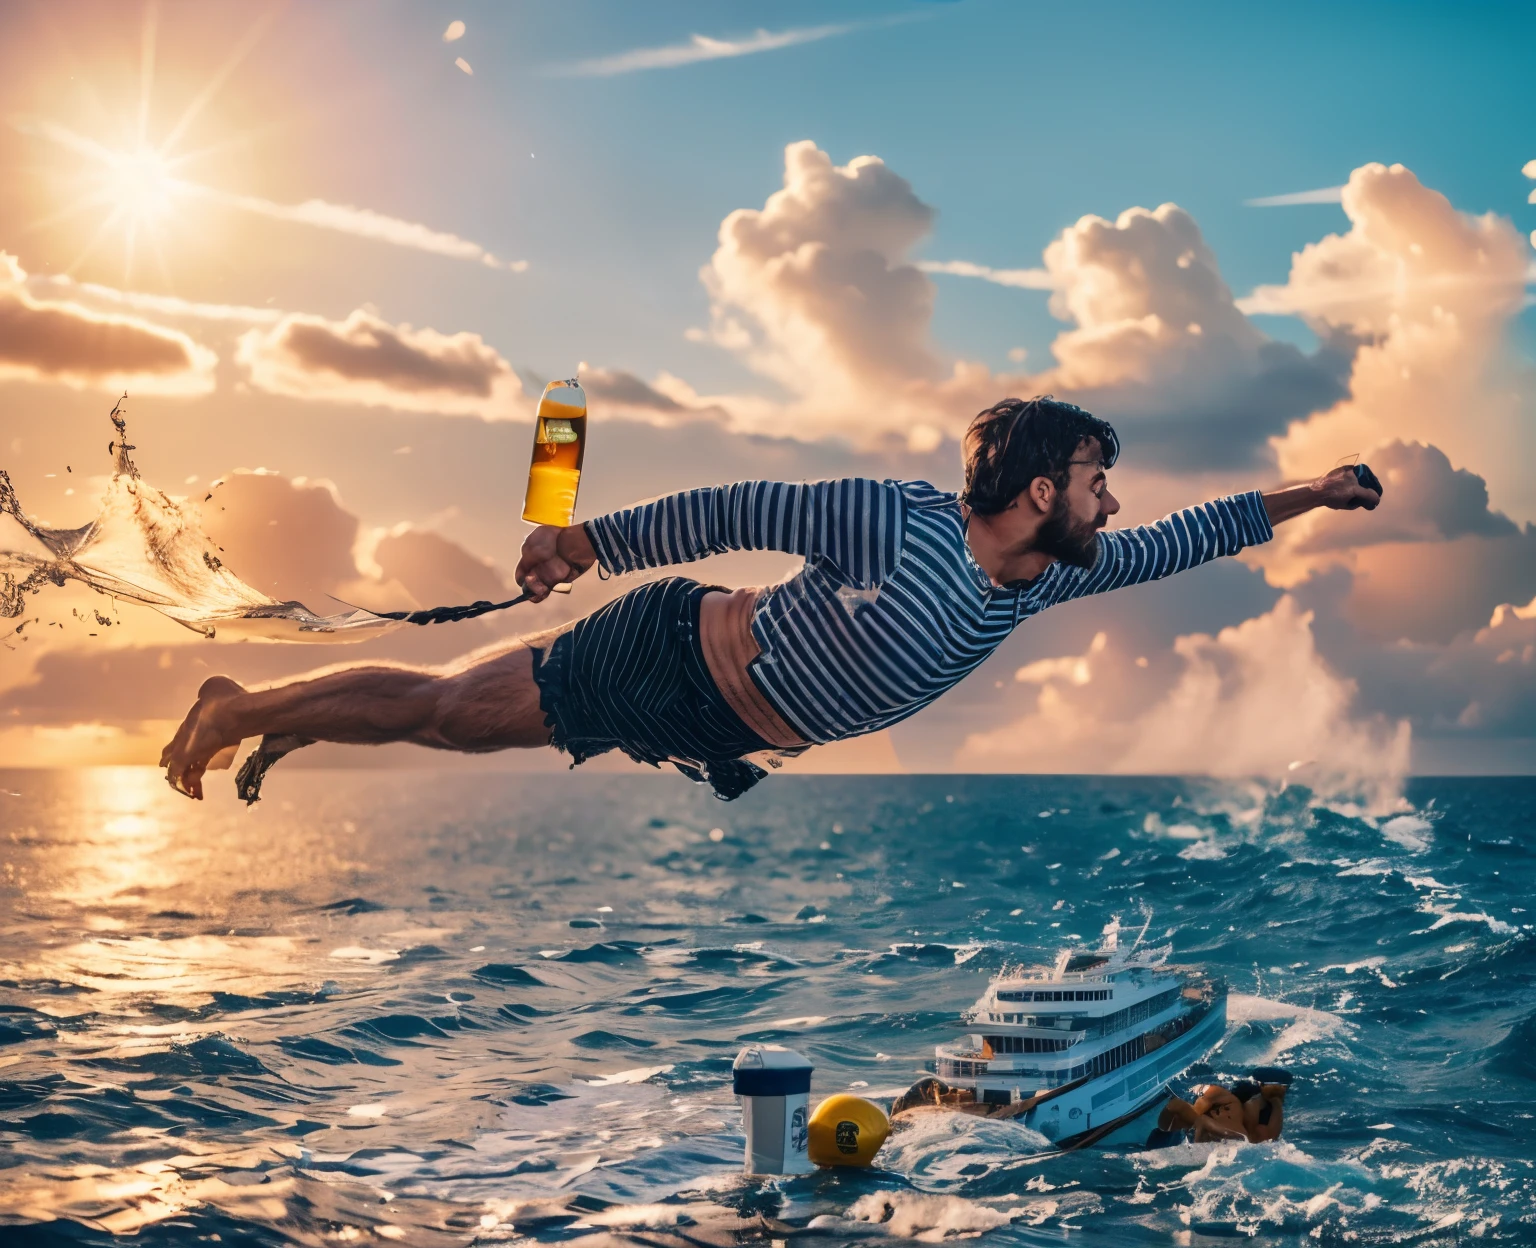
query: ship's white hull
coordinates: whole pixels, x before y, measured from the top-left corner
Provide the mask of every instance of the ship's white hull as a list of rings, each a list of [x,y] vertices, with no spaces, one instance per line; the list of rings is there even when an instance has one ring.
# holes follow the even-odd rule
[[[1140,1127],[1143,1112],[1164,1099],[1168,1082],[1205,1056],[1224,1036],[1226,1024],[1226,999],[1220,995],[1191,1029],[1164,1046],[1105,1075],[1066,1091],[1035,1107],[1022,1118],[1023,1123],[1059,1145],[1070,1145],[1074,1138],[1119,1122],[1114,1130],[1092,1142],[1099,1145],[1144,1143],[1147,1132]],[[1011,1089],[1018,1079],[1000,1073],[994,1077],[983,1076],[956,1084],[974,1087],[978,1100],[986,1090],[1003,1091]],[[1141,1133],[1139,1139],[1121,1138],[1128,1130]]]

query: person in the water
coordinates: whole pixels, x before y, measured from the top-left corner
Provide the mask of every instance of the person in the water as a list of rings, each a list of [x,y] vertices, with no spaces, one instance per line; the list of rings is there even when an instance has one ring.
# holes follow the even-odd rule
[[[982,663],[1021,621],[1064,601],[1170,575],[1271,539],[1273,525],[1319,507],[1375,509],[1381,486],[1364,466],[1339,468],[1306,484],[1221,498],[1131,530],[1104,529],[1121,506],[1107,485],[1120,445],[1112,426],[1076,406],[1048,398],[1002,400],[973,419],[963,442],[965,488],[958,496],[923,482],[855,478],[805,483],[754,481],[685,491],[569,527],[537,527],[524,542],[515,578],[537,601],[596,566],[603,577],[687,562],[727,550],[770,549],[804,556],[804,567],[779,585],[731,590],[679,577],[646,582],[561,631],[499,645],[438,671],[364,664],[249,692],[226,677],[210,677],[161,759],[171,785],[198,799],[209,764],[227,765],[241,740],[263,736],[274,755],[312,741],[369,744],[403,741],[463,752],[554,746],[577,762],[612,749],[654,766],[666,761],[728,800],[748,789],[785,755],[890,726],[921,710]]]
[[[1254,1070],[1249,1079],[1238,1081],[1230,1090],[1216,1083],[1202,1087],[1193,1103],[1172,1095],[1160,1113],[1156,1129],[1148,1141],[1148,1147],[1162,1147],[1181,1142],[1205,1143],[1227,1139],[1240,1139],[1254,1144],[1279,1139],[1284,1126],[1284,1104],[1292,1079],[1290,1072],[1278,1068],[1262,1067]]]

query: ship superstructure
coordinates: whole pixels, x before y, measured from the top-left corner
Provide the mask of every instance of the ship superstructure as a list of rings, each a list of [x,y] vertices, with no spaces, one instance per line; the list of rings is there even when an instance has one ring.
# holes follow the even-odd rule
[[[1205,1056],[1225,1034],[1226,985],[1208,977],[1167,966],[1170,948],[1147,949],[1139,938],[1128,948],[1121,947],[1119,923],[1109,924],[1099,949],[1064,949],[1051,966],[1000,973],[966,1017],[972,1033],[936,1048],[935,1072],[955,1096],[997,1116],[1018,1117],[1061,1145],[1090,1132],[1100,1143],[1107,1129],[1131,1122],[1164,1097],[1168,1081]]]

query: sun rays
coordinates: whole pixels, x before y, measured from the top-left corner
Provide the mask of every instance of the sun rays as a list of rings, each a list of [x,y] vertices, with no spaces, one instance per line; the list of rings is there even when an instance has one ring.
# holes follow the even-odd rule
[[[12,116],[11,125],[81,159],[65,177],[69,192],[58,209],[32,224],[32,231],[99,213],[93,232],[65,270],[72,275],[106,244],[114,241],[121,246],[124,283],[131,283],[141,246],[148,245],[162,281],[169,287],[171,279],[165,248],[166,236],[188,191],[198,189],[179,175],[195,161],[240,140],[240,135],[208,148],[184,150],[183,144],[197,119],[257,43],[277,11],[270,8],[251,25],[228,58],[193,97],[172,127],[157,142],[151,138],[159,17],[159,5],[151,2],[144,7],[140,41],[138,100],[131,114],[96,103],[102,116],[132,117],[132,129],[110,141],[89,137],[51,119]]]
[[[153,119],[157,80],[158,6],[152,0],[145,7],[141,26],[137,105],[131,109],[109,107],[104,100],[94,99],[105,131],[117,130],[110,138],[90,136],[48,117],[12,116],[8,122],[19,132],[42,140],[74,162],[62,175],[63,190],[56,208],[30,225],[29,233],[86,218],[89,235],[63,272],[71,277],[106,247],[121,248],[123,285],[130,286],[145,251],[150,254],[163,286],[173,289],[169,251],[177,232],[193,227],[199,215],[212,209],[345,234],[352,237],[517,273],[526,270],[526,261],[503,261],[480,244],[452,233],[366,208],[313,199],[292,205],[194,180],[198,162],[246,143],[266,123],[196,147],[188,143],[197,123],[268,29],[282,6],[271,6],[251,24],[226,58],[193,95],[174,123],[157,138]]]

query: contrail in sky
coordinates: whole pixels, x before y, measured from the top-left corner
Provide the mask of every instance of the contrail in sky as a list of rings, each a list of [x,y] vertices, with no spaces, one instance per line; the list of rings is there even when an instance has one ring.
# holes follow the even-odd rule
[[[947,261],[918,261],[916,267],[923,272],[981,279],[991,283],[1009,287],[1036,290],[1055,290],[1056,283],[1052,275],[1045,269],[996,269],[962,260]]]
[[[368,209],[313,199],[297,204],[284,204],[258,196],[239,194],[174,177],[162,168],[158,182],[165,192],[191,196],[228,208],[278,220],[339,232],[360,238],[455,259],[474,261],[493,268],[516,272],[527,270],[527,260],[503,261],[477,243],[450,233]],[[56,123],[42,119],[17,117],[10,119],[12,127],[23,133],[39,136],[110,168],[121,163],[125,155]],[[166,169],[178,162],[168,158],[162,162]]]
[[[819,41],[851,32],[864,24],[851,23],[791,29],[779,32],[759,30],[750,36],[738,39],[718,39],[698,34],[692,35],[687,42],[650,48],[635,49],[609,56],[579,61],[552,68],[549,72],[552,76],[611,76],[646,70],[672,68],[709,61],[751,55]]]
[[[73,300],[83,297],[119,307],[169,316],[242,324],[275,324],[287,314],[281,309],[201,302],[174,296],[122,289],[89,282],[79,282],[66,275],[28,274],[26,285],[29,291],[44,300],[61,298]]]
[[[294,205],[280,203],[260,197],[233,193],[193,183],[177,182],[176,189],[219,205],[265,217],[339,232],[362,238],[457,259],[477,261],[488,267],[520,272],[527,268],[527,261],[502,261],[477,243],[447,232],[366,209],[314,199]]]
[[[1245,206],[1258,207],[1274,207],[1319,204],[1337,204],[1342,202],[1342,192],[1344,188],[1340,185],[1272,196],[1251,199],[1244,201]]]

